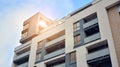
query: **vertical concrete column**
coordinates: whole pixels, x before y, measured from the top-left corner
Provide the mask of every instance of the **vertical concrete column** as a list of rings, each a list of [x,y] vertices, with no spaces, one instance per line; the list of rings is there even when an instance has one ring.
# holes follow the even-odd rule
[[[46,53],[45,46],[45,42],[46,44],[47,40],[43,40],[42,49],[42,50],[41,54],[42,52],[41,56],[42,55],[41,59],[43,62],[44,58],[44,57]]]
[[[33,67],[36,60],[36,55],[37,43],[32,42],[30,52],[29,59],[29,63],[28,67]]]
[[[75,63],[70,63],[70,53],[67,53],[65,57],[65,61],[66,67],[77,67],[76,65],[76,61]],[[77,59],[77,58],[76,57],[76,59]]]
[[[69,67],[69,61],[70,61],[69,57],[70,57],[68,53],[65,55],[65,61],[66,67]]]
[[[83,19],[79,21],[80,23],[80,44],[83,45],[84,43],[84,41],[85,35],[83,27],[84,21]]]
[[[86,48],[83,46],[79,47],[81,48],[77,48],[76,54],[77,62],[77,67],[88,67],[87,60],[86,61],[87,52]]]
[[[112,65],[112,67],[119,67],[118,64],[118,63],[117,59],[114,45],[111,31],[109,22],[108,18],[107,11],[105,8],[101,7],[100,6],[98,10],[97,8],[97,13],[98,19],[100,30],[101,38],[103,39],[107,39],[109,48],[110,54]]]
[[[118,6],[113,6],[115,7],[110,7],[112,8],[108,9],[108,13],[109,21],[111,29],[114,42],[114,44],[116,52],[119,65],[120,67],[120,15],[118,11]]]

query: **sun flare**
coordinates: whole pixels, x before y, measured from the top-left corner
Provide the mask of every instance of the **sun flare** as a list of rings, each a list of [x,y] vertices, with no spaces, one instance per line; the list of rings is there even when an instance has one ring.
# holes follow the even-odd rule
[[[47,26],[46,22],[42,20],[40,22],[39,20],[39,25],[44,28],[48,27]]]

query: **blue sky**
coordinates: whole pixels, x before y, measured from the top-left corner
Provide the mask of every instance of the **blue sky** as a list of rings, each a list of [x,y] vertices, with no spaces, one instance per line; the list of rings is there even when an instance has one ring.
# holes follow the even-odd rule
[[[0,67],[11,67],[12,59],[13,59],[14,49],[16,46],[20,45],[19,41],[21,37],[21,33],[23,26],[22,28],[23,21],[24,21],[33,15],[38,12],[40,12],[44,15],[51,19],[56,20],[54,19],[59,19],[65,16],[69,13],[79,8],[92,1],[93,0],[0,0]]]

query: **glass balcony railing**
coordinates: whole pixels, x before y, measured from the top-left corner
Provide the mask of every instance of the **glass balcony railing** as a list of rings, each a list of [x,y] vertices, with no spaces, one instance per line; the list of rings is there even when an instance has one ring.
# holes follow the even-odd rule
[[[86,43],[96,40],[100,38],[100,33],[96,33],[96,34],[89,36],[84,39],[84,43]]]
[[[60,49],[51,53],[45,55],[44,58],[45,59],[49,59],[60,55],[64,53],[65,53],[65,48],[61,48],[63,49]]]
[[[18,46],[15,48],[15,51],[18,51],[24,48],[26,48],[30,46],[31,42],[32,41],[30,41],[26,43]]]
[[[55,66],[52,67],[65,67],[65,63],[61,63],[63,64],[59,64]]]
[[[14,58],[14,61],[21,60],[21,59],[29,56],[30,52],[31,51],[29,51],[24,53],[20,55],[19,55]]]
[[[15,67],[28,67],[28,62],[21,64]]]
[[[96,18],[92,20],[84,24],[83,23],[83,28],[86,28],[95,24],[98,23],[98,19]]]
[[[51,41],[46,43],[45,45],[46,47],[56,43],[62,40],[64,40],[65,36],[64,34],[63,36],[62,36]]]
[[[99,50],[91,53],[87,55],[87,61],[92,60],[97,58],[102,57],[109,55],[109,49],[108,48],[104,48],[106,49]]]

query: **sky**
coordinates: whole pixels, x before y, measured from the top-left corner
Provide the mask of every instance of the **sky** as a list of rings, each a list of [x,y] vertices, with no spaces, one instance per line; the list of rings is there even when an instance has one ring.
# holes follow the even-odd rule
[[[92,1],[93,0],[0,0],[0,67],[11,67],[12,62],[14,54],[14,48],[18,46],[18,45],[22,45],[19,42],[19,41],[21,37],[21,32],[23,28],[23,22],[38,12],[42,13],[44,15],[49,18],[53,20],[62,18],[63,17],[75,10],[83,6]]]

